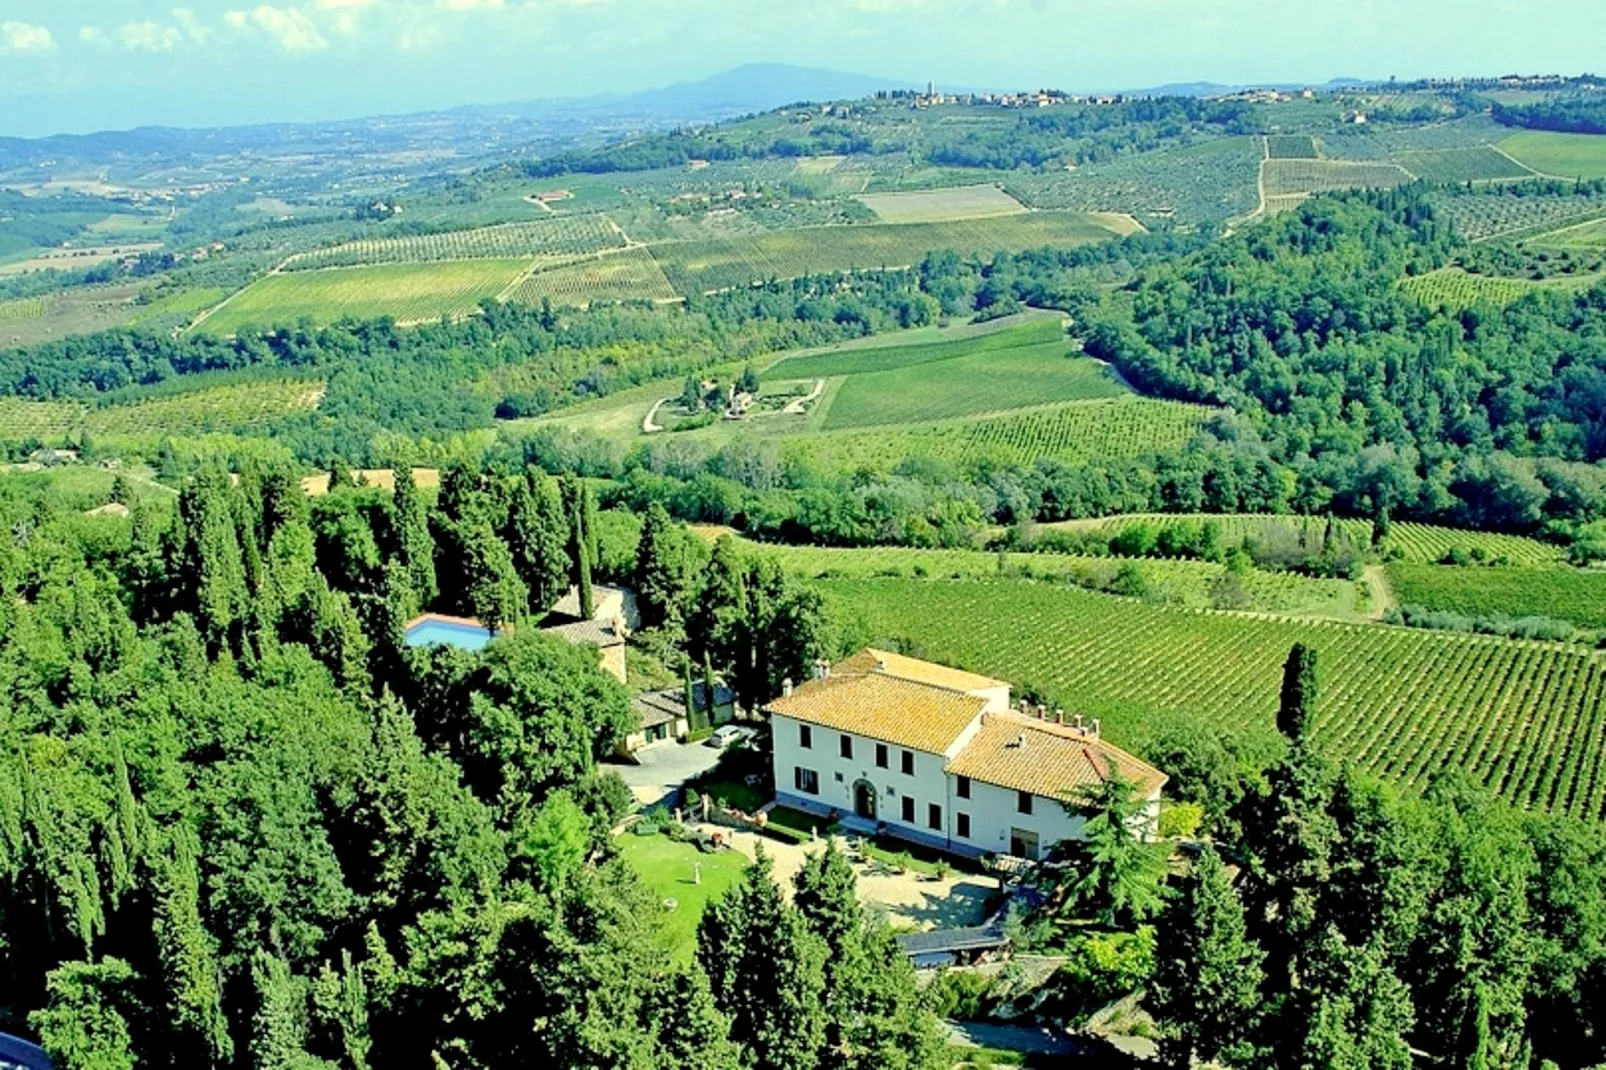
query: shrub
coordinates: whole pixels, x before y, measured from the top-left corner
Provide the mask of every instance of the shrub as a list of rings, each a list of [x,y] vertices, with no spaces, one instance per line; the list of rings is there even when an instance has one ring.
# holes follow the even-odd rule
[[[1159,816],[1158,833],[1163,838],[1184,838],[1194,836],[1203,823],[1204,811],[1200,804],[1192,802],[1171,802],[1164,805]]]

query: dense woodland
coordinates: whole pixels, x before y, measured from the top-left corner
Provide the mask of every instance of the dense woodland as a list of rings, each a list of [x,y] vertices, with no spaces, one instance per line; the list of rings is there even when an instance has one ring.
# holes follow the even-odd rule
[[[693,962],[669,958],[653,935],[661,908],[613,851],[608,832],[629,796],[596,762],[633,723],[628,696],[591,654],[521,626],[477,654],[405,646],[400,625],[421,605],[526,625],[573,581],[586,597],[594,577],[631,582],[642,597],[644,648],[717,666],[750,704],[863,638],[812,592],[726,539],[711,549],[653,504],[640,516],[596,511],[584,482],[456,468],[431,503],[403,472],[394,496],[337,477],[334,493],[309,501],[289,471],[205,472],[189,481],[175,507],[141,497],[129,519],[64,513],[53,497],[6,488],[3,515],[0,729],[0,1027],[40,1038],[65,1070],[136,1067],[507,1067],[947,1067],[934,1019],[948,985],[922,998],[888,931],[855,902],[852,869],[833,851],[801,870],[788,904],[763,860],[704,917]],[[1447,777],[1421,799],[1401,797],[1323,758],[1305,739],[1320,702],[1313,655],[1293,655],[1276,738],[1237,739],[1175,723],[1147,747],[1217,841],[1176,877],[1125,820],[1135,803],[1117,778],[1067,803],[1093,819],[1091,839],[1046,876],[1035,907],[1013,917],[1020,941],[1071,955],[1047,1005],[1065,1013],[1144,986],[1172,1064],[1218,1057],[1237,1067],[1409,1066],[1412,1048],[1459,1066],[1589,1066],[1601,1061],[1606,969],[1606,855],[1593,828],[1506,809]],[[1232,883],[1216,851],[1243,869]]]

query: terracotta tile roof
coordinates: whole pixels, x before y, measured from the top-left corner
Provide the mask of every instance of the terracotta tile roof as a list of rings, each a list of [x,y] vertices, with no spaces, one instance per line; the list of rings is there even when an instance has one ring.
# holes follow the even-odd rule
[[[832,666],[832,675],[879,672],[901,679],[962,692],[985,690],[1005,686],[1005,682],[988,677],[890,652],[866,648]]]
[[[618,622],[611,620],[591,620],[541,629],[544,633],[560,637],[574,644],[592,643],[602,649],[623,645],[626,641],[626,637]]]
[[[684,687],[677,687],[639,694],[633,697],[633,704],[642,718],[641,727],[646,728],[670,722],[687,716],[684,699]],[[721,682],[716,682],[714,691],[716,708],[734,704],[734,693]],[[704,694],[706,690],[701,681],[693,683],[693,700],[701,710],[705,704]]]
[[[1162,786],[1168,778],[1157,769],[1106,742],[1084,735],[1071,727],[1011,713],[987,713],[977,734],[947,766],[947,773],[1010,789],[1064,800],[1077,789],[1104,781],[1116,770],[1147,794]]]
[[[765,708],[771,713],[935,754],[942,754],[985,705],[983,698],[882,673],[844,673],[834,669],[829,677],[807,681],[790,695],[776,698]]]

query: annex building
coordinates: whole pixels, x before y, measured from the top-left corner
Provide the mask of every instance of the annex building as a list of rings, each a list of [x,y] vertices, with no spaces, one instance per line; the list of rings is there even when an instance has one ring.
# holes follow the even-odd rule
[[[865,648],[766,705],[772,723],[774,772],[780,804],[854,824],[871,823],[889,834],[949,852],[975,857],[989,853],[1038,860],[1054,842],[1080,837],[1082,821],[1061,804],[1077,790],[1118,774],[1136,785],[1148,802],[1146,833],[1154,834],[1165,774],[1100,738],[1098,721],[1071,723],[1042,707],[1012,708],[1007,682],[888,652]]]

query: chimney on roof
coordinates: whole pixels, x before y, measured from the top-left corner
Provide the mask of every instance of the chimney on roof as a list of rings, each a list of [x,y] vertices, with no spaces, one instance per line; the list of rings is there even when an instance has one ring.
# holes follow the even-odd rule
[[[1083,728],[1084,717],[1081,713],[1074,714],[1073,727],[1080,732]]]
[[[1048,709],[1046,704],[1038,704],[1036,708],[1036,715],[1038,720],[1042,721],[1046,721],[1048,716]]]
[[[878,672],[885,673],[887,669],[887,664],[884,658],[878,658],[876,664],[876,671]]]
[[[1055,723],[1063,726],[1066,712],[1062,709],[1056,709],[1054,714],[1055,718]]]
[[[1091,722],[1091,729],[1090,729],[1092,738],[1096,739],[1100,739],[1100,719],[1094,718]]]
[[[788,677],[783,679],[782,684],[782,697],[788,697],[792,695],[794,688],[793,681]]]
[[[1011,746],[1017,748],[1024,748],[1026,741],[1026,737],[1024,733],[1020,733],[1010,745]]]
[[[1031,707],[1027,699],[1023,697],[1019,701],[1019,712],[1023,715],[1030,715]]]

